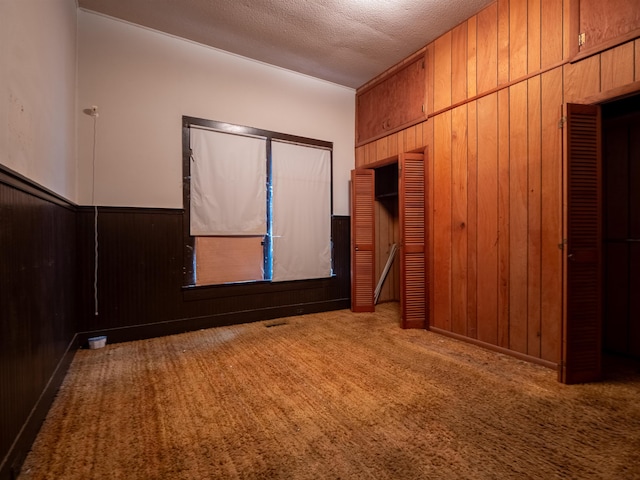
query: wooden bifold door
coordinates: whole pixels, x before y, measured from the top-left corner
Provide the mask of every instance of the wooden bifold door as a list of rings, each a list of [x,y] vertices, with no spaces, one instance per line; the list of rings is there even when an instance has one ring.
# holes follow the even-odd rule
[[[424,153],[405,153],[398,156],[398,199],[400,238],[400,285],[401,327],[406,328],[425,328],[428,324],[427,294],[428,290],[426,259],[427,255],[426,242],[427,226],[425,200],[425,168]],[[352,268],[351,272],[352,290],[352,311],[357,312],[375,311],[374,296],[375,284],[377,280],[374,264],[375,254],[375,220],[374,213],[375,191],[375,168],[362,168],[351,171],[352,191],[351,199],[352,203],[351,215],[352,229],[351,242]]]

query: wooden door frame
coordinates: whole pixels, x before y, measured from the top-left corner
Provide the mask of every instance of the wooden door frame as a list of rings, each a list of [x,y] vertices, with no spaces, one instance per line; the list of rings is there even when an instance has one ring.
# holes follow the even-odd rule
[[[375,162],[370,163],[356,167],[354,170],[369,170],[387,166],[394,163],[399,163],[400,155],[409,154],[419,154],[423,155],[424,180],[424,205],[425,217],[424,222],[425,236],[424,240],[425,282],[425,315],[424,324],[421,328],[429,329],[432,316],[433,300],[433,288],[431,288],[433,281],[433,245],[431,232],[432,230],[430,209],[431,205],[431,194],[432,190],[429,159],[428,154],[428,147],[426,146],[420,148],[388,157]]]
[[[568,252],[566,247],[569,220],[568,211],[568,195],[567,172],[568,167],[567,134],[566,125],[564,125],[566,108],[567,103],[562,104],[562,121],[564,126],[562,138],[562,197],[563,201],[562,210],[562,244],[563,248],[562,267],[562,325],[558,356],[559,360],[558,367],[558,381],[563,381],[563,365],[565,353],[566,337],[565,328],[567,324],[568,313],[568,292],[567,288],[568,266]],[[579,100],[571,103],[599,106],[603,104],[623,99],[630,96],[640,95],[640,81]],[[602,327],[598,333],[601,346],[603,339]],[[599,187],[603,189],[603,181],[601,177]],[[603,128],[603,122],[601,117],[599,128]],[[601,270],[600,274],[602,283],[604,275]],[[600,160],[600,168],[602,168],[603,156]],[[600,247],[602,256],[602,244]]]

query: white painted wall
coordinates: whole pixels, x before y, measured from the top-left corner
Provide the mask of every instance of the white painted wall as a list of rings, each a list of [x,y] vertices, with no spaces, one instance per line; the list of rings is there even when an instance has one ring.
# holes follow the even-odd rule
[[[76,118],[75,109],[76,87],[76,0],[0,0],[0,163],[9,168],[70,200],[76,200]]]
[[[184,115],[248,126],[334,142],[334,215],[349,215],[348,194],[349,171],[354,165],[355,90],[280,69],[117,20],[81,10],[78,14],[79,65],[78,104],[78,181],[79,203],[118,206],[182,208],[182,187],[181,120]],[[93,157],[93,118],[81,112],[93,105],[99,106],[99,116],[96,121],[95,190],[92,201]]]

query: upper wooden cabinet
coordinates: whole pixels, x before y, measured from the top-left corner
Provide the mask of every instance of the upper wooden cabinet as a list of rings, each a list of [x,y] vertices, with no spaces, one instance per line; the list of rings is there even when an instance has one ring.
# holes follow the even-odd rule
[[[366,85],[356,93],[356,144],[361,144],[386,135],[426,119],[426,94],[425,55],[421,54],[404,65],[370,85]]]
[[[638,0],[574,0],[572,23],[580,36],[575,40],[578,44],[576,53],[578,58],[582,58],[633,39],[640,36],[640,5]]]

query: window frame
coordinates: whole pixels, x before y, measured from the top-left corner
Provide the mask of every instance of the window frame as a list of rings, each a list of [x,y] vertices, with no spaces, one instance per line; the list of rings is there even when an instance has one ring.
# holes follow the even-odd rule
[[[195,241],[196,237],[191,235],[190,230],[191,169],[190,126],[231,134],[261,137],[265,138],[267,143],[267,156],[265,160],[267,172],[267,179],[271,179],[271,169],[272,141],[277,140],[312,147],[327,148],[330,152],[330,215],[333,219],[333,142],[325,141],[246,126],[188,116],[182,116],[182,152],[183,162],[182,166],[183,182],[183,242],[184,248],[182,288],[221,288],[249,284],[273,283],[271,279],[266,279],[254,281],[204,285],[196,285],[196,268]],[[265,251],[270,248],[271,237],[271,210],[270,203],[267,203],[267,234],[265,238]],[[267,254],[264,258],[265,277],[270,267],[267,263]],[[304,282],[318,279],[309,279],[307,280],[292,280],[288,282]],[[267,197],[271,198],[270,186],[267,190]],[[333,271],[333,251],[331,255],[332,273]],[[264,202],[270,202],[266,197]]]

